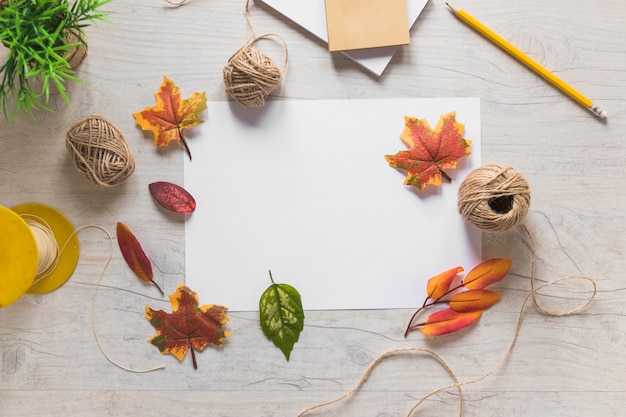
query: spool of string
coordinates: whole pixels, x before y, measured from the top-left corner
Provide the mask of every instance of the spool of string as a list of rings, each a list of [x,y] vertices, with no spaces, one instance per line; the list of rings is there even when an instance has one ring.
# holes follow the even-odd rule
[[[286,44],[283,38],[276,34],[267,34],[255,37],[254,29],[249,12],[249,0],[246,3],[246,16],[252,32],[250,39],[234,54],[230,57],[227,64],[223,69],[223,76],[226,94],[241,104],[253,107],[260,107],[264,105],[267,97],[278,87],[282,80],[288,62],[288,52]],[[285,50],[285,59],[282,71],[271,58],[253,47],[256,42],[272,37],[278,38],[282,43]]]
[[[90,117],[71,126],[66,133],[66,146],[75,168],[94,185],[102,187],[113,187],[121,183],[133,173],[135,166],[134,157],[122,133],[107,120],[99,116],[90,116]]]
[[[57,266],[61,252],[53,231],[48,223],[40,217],[30,214],[22,214],[21,217],[29,227],[34,236],[38,251],[38,265],[32,286],[51,274]]]
[[[495,164],[483,166],[472,171],[461,184],[458,194],[458,211],[466,222],[483,231],[499,233],[511,230],[522,223],[529,209],[531,197],[529,184],[521,174],[511,167]]]

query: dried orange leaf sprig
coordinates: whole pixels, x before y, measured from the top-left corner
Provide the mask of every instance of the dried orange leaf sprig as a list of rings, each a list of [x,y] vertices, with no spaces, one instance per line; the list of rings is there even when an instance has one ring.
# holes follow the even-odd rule
[[[399,137],[411,149],[400,151],[394,155],[384,155],[390,166],[407,171],[405,185],[411,185],[423,189],[430,184],[437,186],[442,185],[442,177],[451,182],[451,177],[442,170],[456,168],[457,160],[470,154],[471,140],[466,140],[463,136],[465,126],[455,120],[456,112],[441,115],[436,126],[433,130],[426,120],[405,116],[405,128]]]
[[[200,117],[200,113],[207,109],[206,102],[206,92],[194,93],[187,99],[181,99],[180,88],[175,85],[173,81],[164,76],[164,81],[155,95],[156,105],[152,107],[147,107],[141,112],[133,113],[137,124],[144,130],[153,132],[155,146],[167,146],[171,140],[180,141],[191,160],[191,152],[187,143],[182,134],[182,130],[197,126],[204,122]]]
[[[437,336],[454,332],[470,325],[479,319],[483,311],[489,308],[499,301],[501,294],[484,288],[499,281],[506,276],[512,265],[512,260],[504,258],[494,258],[482,262],[470,271],[459,284],[453,286],[456,276],[464,270],[460,266],[443,272],[429,279],[427,286],[427,296],[422,306],[414,313],[409,322],[405,332],[405,338],[410,331],[419,328],[425,335]],[[429,307],[446,303],[448,307],[431,314],[425,322],[414,323],[420,312]]]

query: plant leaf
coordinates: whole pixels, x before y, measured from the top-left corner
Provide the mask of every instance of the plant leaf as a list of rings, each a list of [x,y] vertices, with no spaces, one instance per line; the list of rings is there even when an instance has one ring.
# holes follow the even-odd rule
[[[405,128],[399,137],[410,149],[401,151],[394,155],[384,155],[390,166],[407,171],[407,175],[404,184],[413,186],[422,189],[430,184],[438,186],[442,185],[442,177],[451,178],[442,170],[456,168],[457,160],[470,154],[471,141],[463,138],[465,126],[455,120],[456,111],[441,116],[434,130],[432,129],[426,120],[405,116]]]
[[[259,302],[260,322],[263,333],[283,352],[288,362],[292,350],[299,337],[304,325],[305,318],[300,295],[295,288],[287,284],[278,284],[274,283],[270,270],[270,278],[272,283],[262,294]]]
[[[146,282],[154,284],[163,295],[165,294],[153,279],[153,272],[151,262],[142,248],[138,240],[128,227],[124,223],[118,222],[116,229],[118,244],[123,257],[130,268],[140,280]]]
[[[450,298],[449,304],[452,309],[457,312],[468,312],[488,309],[500,300],[501,296],[499,293],[493,291],[482,289],[470,290],[461,292],[454,295]]]
[[[434,299],[438,299],[446,295],[449,290],[453,280],[459,273],[463,272],[464,268],[460,267],[453,268],[439,274],[429,279],[427,286],[427,290],[428,298]]]
[[[143,130],[154,132],[154,146],[167,146],[170,141],[180,141],[183,145],[191,160],[191,152],[182,134],[182,129],[192,128],[204,122],[199,115],[206,107],[206,92],[192,94],[190,98],[183,100],[180,94],[180,88],[175,85],[173,81],[164,76],[164,80],[155,96],[157,104],[153,107],[147,107],[141,112],[132,113],[137,123]]]
[[[169,182],[154,182],[149,185],[149,189],[152,196],[159,205],[168,210],[180,213],[190,213],[194,211],[196,207],[196,202],[192,195],[182,187]]]
[[[506,276],[512,265],[512,260],[504,258],[492,258],[481,263],[475,267],[468,273],[464,279],[463,284],[468,290],[480,289],[484,288],[501,280]]]
[[[193,367],[197,370],[197,363],[194,350],[202,351],[207,345],[211,344],[220,346],[225,338],[230,336],[230,332],[226,331],[223,326],[229,319],[226,314],[227,308],[220,305],[213,304],[198,306],[198,294],[180,283],[174,293],[169,296],[172,307],[172,313],[168,313],[161,310],[156,311],[147,306],[145,308],[146,318],[157,331],[157,335],[148,341],[157,347],[162,354],[172,354],[181,362],[188,350],[191,351]]]
[[[438,336],[454,332],[468,326],[476,321],[480,318],[482,311],[464,312],[459,312],[455,311],[451,308],[447,308],[431,314],[428,318],[427,321],[420,329],[424,334],[432,336]]]

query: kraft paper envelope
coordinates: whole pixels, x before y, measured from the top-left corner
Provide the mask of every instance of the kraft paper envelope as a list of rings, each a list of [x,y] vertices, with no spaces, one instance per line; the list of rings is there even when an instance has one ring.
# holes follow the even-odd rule
[[[409,33],[407,7],[406,0],[325,0],[326,17],[328,36],[328,43],[329,51],[340,51],[369,48],[374,48],[408,44],[410,40]]]

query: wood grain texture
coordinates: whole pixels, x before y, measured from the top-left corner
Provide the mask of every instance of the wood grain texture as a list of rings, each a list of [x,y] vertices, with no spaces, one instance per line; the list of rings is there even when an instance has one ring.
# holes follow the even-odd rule
[[[526,177],[532,189],[532,206],[526,222],[538,243],[537,277],[541,282],[576,273],[595,277],[599,295],[585,313],[567,317],[548,317],[529,306],[520,335],[506,363],[487,379],[465,388],[465,416],[619,416],[626,407],[626,231],[625,144],[626,118],[626,2],[573,0],[511,2],[488,0],[455,2],[601,105],[610,115],[604,124],[453,17],[442,2],[430,1],[411,33],[411,45],[401,48],[380,80],[370,76],[341,54],[330,54],[317,40],[269,9],[253,5],[250,12],[257,34],[279,33],[290,47],[286,79],[275,95],[276,99],[481,96],[483,162],[512,165]],[[228,328],[233,334],[222,349],[209,348],[198,355],[199,370],[194,371],[188,356],[181,364],[146,343],[155,332],[144,318],[144,306],[169,309],[169,302],[133,276],[115,247],[113,260],[103,279],[95,310],[99,334],[108,353],[123,365],[141,369],[165,363],[165,370],[135,375],[111,365],[97,348],[91,324],[91,308],[96,282],[107,255],[109,240],[96,228],[80,232],[81,257],[74,275],[61,289],[49,294],[25,297],[0,312],[0,416],[179,416],[184,415],[293,417],[308,406],[337,397],[354,386],[372,360],[387,349],[414,346],[432,349],[446,359],[462,381],[475,378],[492,368],[512,337],[521,303],[529,289],[530,249],[522,231],[484,237],[484,257],[511,257],[515,263],[510,276],[496,286],[504,298],[469,330],[432,341],[415,331],[405,340],[402,335],[411,311],[310,311],[289,363],[261,333],[256,312],[232,313]],[[89,28],[89,55],[77,72],[84,82],[69,85],[70,106],[54,96],[55,111],[0,124],[0,203],[6,207],[34,200],[60,209],[77,226],[96,224],[113,231],[117,221],[125,222],[140,239],[155,266],[155,279],[168,294],[184,279],[184,220],[156,206],[146,187],[156,180],[182,184],[184,150],[176,144],[158,150],[152,146],[152,137],[137,128],[131,114],[152,103],[164,73],[181,87],[183,95],[206,89],[209,101],[226,100],[221,68],[249,36],[243,1],[191,0],[177,9],[155,0],[116,0],[105,6],[115,24]],[[412,353],[392,357],[377,367],[361,391],[348,400],[309,414],[330,416],[403,416],[427,392],[452,382],[448,374],[428,355]],[[120,188],[96,189],[74,170],[64,146],[66,127],[92,114],[105,116],[123,132],[136,158],[136,171]],[[449,389],[428,399],[417,415],[458,415],[458,391]],[[544,300],[559,306],[584,298],[584,288],[567,285],[549,290]],[[280,63],[282,45],[266,40],[258,46]]]

